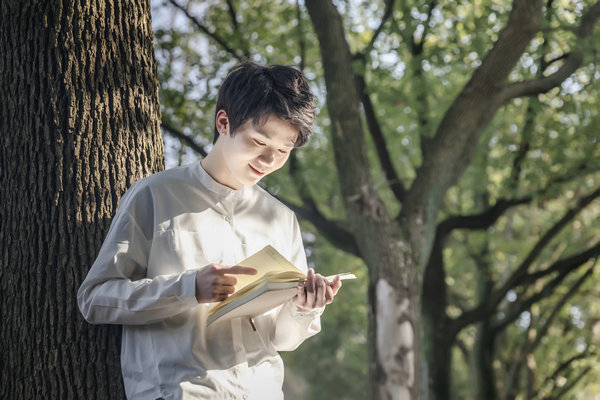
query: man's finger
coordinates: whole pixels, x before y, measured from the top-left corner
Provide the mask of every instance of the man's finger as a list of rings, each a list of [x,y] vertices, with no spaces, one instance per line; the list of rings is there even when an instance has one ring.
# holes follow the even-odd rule
[[[342,282],[339,275],[337,275],[330,286],[332,290],[333,294],[334,297],[342,286]]]
[[[326,289],[325,297],[326,301],[326,304],[330,304],[335,296],[335,295],[331,286],[327,286]]]
[[[321,307],[325,305],[326,299],[326,289],[328,285],[326,281],[320,274],[316,274],[315,279],[316,293],[315,300],[315,304],[317,307]]]
[[[235,274],[252,275],[256,275],[258,271],[254,268],[240,265],[236,265],[234,266],[226,267],[219,270],[220,274]]]
[[[315,288],[315,274],[314,269],[310,268],[307,273],[306,288],[308,293],[313,292],[314,294]]]
[[[229,295],[234,293],[234,286],[220,285],[219,286],[215,286],[213,289],[213,294],[214,296],[223,295]]]
[[[301,307],[306,305],[306,295],[305,290],[303,285],[298,285],[297,289],[296,300],[295,304],[300,306],[302,306]]]
[[[215,294],[211,300],[209,301],[214,302],[220,302],[225,300],[229,297],[228,296],[227,294]]]
[[[219,275],[214,279],[214,283],[221,285],[226,285],[233,286],[237,284],[237,280],[234,276],[230,275]]]

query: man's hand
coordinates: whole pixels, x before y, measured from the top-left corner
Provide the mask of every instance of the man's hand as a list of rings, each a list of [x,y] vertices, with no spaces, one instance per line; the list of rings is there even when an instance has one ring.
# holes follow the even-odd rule
[[[293,299],[294,304],[300,309],[304,311],[309,311],[314,309],[323,307],[332,302],[335,296],[342,285],[341,281],[339,276],[336,276],[331,284],[320,274],[316,274],[312,268],[307,271],[307,282],[303,285],[299,285],[297,294]]]
[[[228,296],[234,292],[234,286],[238,281],[233,275],[237,274],[254,275],[258,272],[256,269],[239,265],[233,266],[229,266],[218,264],[210,264],[200,269],[196,274],[196,298],[199,303],[215,302],[225,300]]]

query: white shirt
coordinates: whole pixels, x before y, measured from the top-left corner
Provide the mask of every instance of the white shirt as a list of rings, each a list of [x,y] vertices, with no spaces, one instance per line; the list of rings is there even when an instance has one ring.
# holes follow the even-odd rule
[[[211,263],[234,265],[269,243],[299,268],[306,270],[306,260],[298,223],[292,212],[256,184],[233,190],[216,182],[197,164],[168,170],[137,181],[123,197],[101,250],[78,293],[79,308],[88,322],[99,324],[123,324],[121,363],[126,392],[129,399],[258,399],[263,400],[282,399],[283,363],[277,351],[294,350],[300,343],[320,330],[320,312],[301,313],[291,301],[253,319],[256,331],[247,317],[206,325],[207,312],[213,304],[198,304],[195,295],[195,276],[197,270]]]

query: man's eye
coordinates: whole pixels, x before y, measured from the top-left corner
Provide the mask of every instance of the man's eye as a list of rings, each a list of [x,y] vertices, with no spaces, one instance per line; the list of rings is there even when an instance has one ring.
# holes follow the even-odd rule
[[[256,140],[254,140],[257,145],[261,146],[265,146],[265,143],[255,139]]]
[[[286,154],[289,153],[285,150],[281,150],[280,148],[279,152],[282,154]]]

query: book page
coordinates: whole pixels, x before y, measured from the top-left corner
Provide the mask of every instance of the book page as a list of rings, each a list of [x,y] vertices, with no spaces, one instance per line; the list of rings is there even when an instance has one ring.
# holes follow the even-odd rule
[[[291,271],[298,272],[305,275],[305,273],[293,265],[274,248],[269,245],[258,252],[237,264],[240,265],[256,268],[258,272],[257,275],[236,275],[237,283],[234,287],[236,292],[241,288],[261,279],[264,275],[270,272],[274,272]]]

